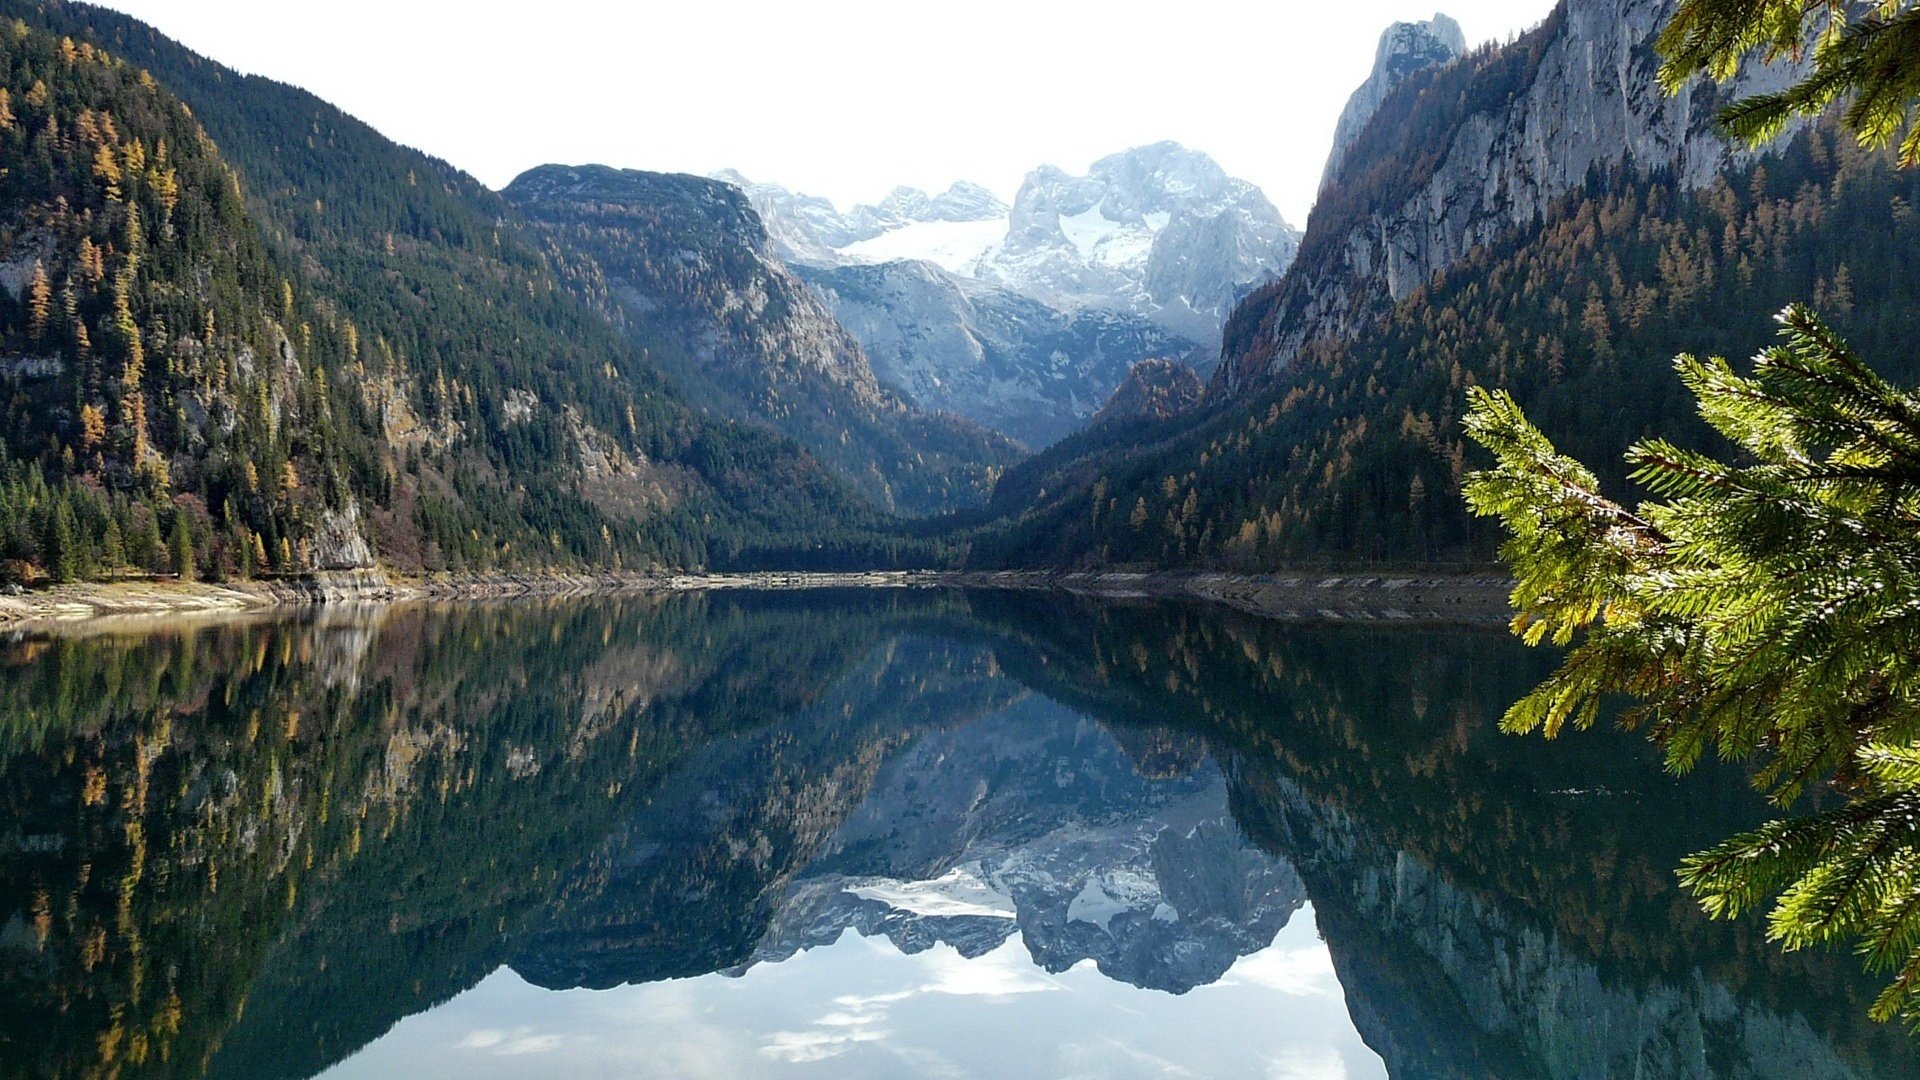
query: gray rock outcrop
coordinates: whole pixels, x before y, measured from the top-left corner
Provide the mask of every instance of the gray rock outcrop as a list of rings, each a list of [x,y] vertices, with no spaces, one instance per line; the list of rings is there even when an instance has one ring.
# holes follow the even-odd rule
[[[953,412],[1038,449],[1082,427],[1123,381],[1134,362],[1153,356],[1205,356],[1211,352],[1139,315],[1099,308],[1060,309],[1007,289],[953,275],[928,262],[902,260],[879,264],[826,267],[795,265],[839,319],[861,342],[880,380],[926,408]]]
[[[1438,12],[1432,19],[1421,22],[1395,22],[1383,33],[1377,46],[1374,66],[1367,80],[1351,95],[1337,123],[1334,140],[1321,182],[1322,190],[1335,179],[1347,151],[1389,95],[1413,73],[1454,60],[1465,52],[1465,40],[1458,22]]]
[[[1667,170],[1689,188],[1705,187],[1727,166],[1755,152],[1729,145],[1712,122],[1718,105],[1728,98],[1780,88],[1793,75],[1790,63],[1754,68],[1719,86],[1697,82],[1670,97],[1657,85],[1654,39],[1671,14],[1676,0],[1565,0],[1540,27],[1475,63],[1455,65],[1418,94],[1392,94],[1347,150],[1346,172],[1375,159],[1433,163],[1409,175],[1402,171],[1378,191],[1335,184],[1324,192],[1296,269],[1238,310],[1212,391],[1230,395],[1286,370],[1305,343],[1323,336],[1351,337],[1387,302],[1402,299],[1472,250],[1536,219],[1553,203],[1593,175],[1627,167]]]

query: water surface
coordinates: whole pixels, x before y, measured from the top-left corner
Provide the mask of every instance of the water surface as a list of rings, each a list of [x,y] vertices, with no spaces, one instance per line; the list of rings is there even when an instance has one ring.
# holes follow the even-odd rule
[[[1261,1076],[1310,1077],[1913,1076],[1920,1056],[1903,1032],[1864,1019],[1874,988],[1846,955],[1780,955],[1757,922],[1709,923],[1672,884],[1679,856],[1764,815],[1735,770],[1707,769],[1676,782],[1637,739],[1600,731],[1547,744],[1497,735],[1493,721],[1552,661],[1497,634],[1450,628],[1269,622],[1181,604],[924,591],[682,596],[384,610],[5,643],[0,660],[0,1076]]]

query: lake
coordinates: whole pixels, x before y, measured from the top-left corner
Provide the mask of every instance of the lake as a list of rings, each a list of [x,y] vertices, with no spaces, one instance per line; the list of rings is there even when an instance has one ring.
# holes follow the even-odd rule
[[[272,619],[9,638],[0,653],[0,1076],[24,1076],[1479,1077],[1884,1077],[1920,1075],[1915,1041],[1864,1016],[1877,987],[1846,953],[1780,954],[1757,919],[1712,923],[1674,883],[1679,858],[1767,815],[1737,769],[1713,766],[1676,781],[1638,737],[1600,730],[1547,742],[1499,735],[1501,710],[1549,670],[1554,658],[1480,628],[1263,620],[1193,604],[918,590],[684,595],[319,611]]]

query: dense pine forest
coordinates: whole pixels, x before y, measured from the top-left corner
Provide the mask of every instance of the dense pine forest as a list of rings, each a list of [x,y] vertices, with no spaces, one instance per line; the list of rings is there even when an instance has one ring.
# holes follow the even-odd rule
[[[277,271],[241,201],[239,182],[190,115],[145,73],[84,42],[37,33],[16,22],[0,28],[0,145],[8,188],[0,218],[5,273],[17,287],[0,297],[7,442],[0,492],[0,552],[16,564],[36,564],[58,581],[132,570],[241,576],[324,564],[353,551],[316,552],[315,542],[349,527],[355,490],[381,495],[389,478],[379,465],[375,414],[328,372],[350,367],[341,326]]]

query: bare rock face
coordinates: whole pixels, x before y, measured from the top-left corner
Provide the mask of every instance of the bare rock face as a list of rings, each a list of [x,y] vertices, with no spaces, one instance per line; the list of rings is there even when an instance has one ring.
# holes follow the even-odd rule
[[[1334,141],[1322,179],[1322,190],[1336,178],[1346,152],[1389,95],[1414,73],[1456,59],[1465,52],[1465,40],[1458,22],[1439,12],[1430,20],[1419,22],[1396,22],[1383,32],[1376,51],[1376,59],[1370,76],[1350,97],[1338,121]]]
[[[954,417],[924,411],[880,383],[859,342],[778,256],[778,245],[742,191],[720,180],[603,167],[547,165],[524,173],[505,191],[568,266],[568,283],[615,325],[653,344],[651,359],[675,377],[696,402],[734,420],[766,426],[795,439],[882,508],[918,513],[950,509],[983,499],[995,470],[1018,454],[1011,441]],[[964,213],[973,196],[961,189],[934,199],[903,189],[885,203],[896,213]]]
[[[1201,400],[1205,386],[1190,367],[1171,360],[1156,358],[1141,361],[1132,368],[1126,380],[1093,419],[1093,426],[1122,422],[1165,419],[1189,410]]]
[[[1324,191],[1295,266],[1285,279],[1252,295],[1232,318],[1212,392],[1230,396],[1286,370],[1305,343],[1326,336],[1351,337],[1387,303],[1405,297],[1475,248],[1528,223],[1593,174],[1629,168],[1668,170],[1690,189],[1704,187],[1725,168],[1753,152],[1733,147],[1713,127],[1717,106],[1732,97],[1778,89],[1793,77],[1791,64],[1753,67],[1721,87],[1697,82],[1672,97],[1657,86],[1654,40],[1675,6],[1675,0],[1565,0],[1542,25],[1509,46],[1406,77],[1354,139],[1332,184]]]
[[[900,260],[878,264],[829,267],[795,266],[847,329],[860,339],[880,380],[926,408],[952,412],[1039,449],[1084,426],[1138,360],[1153,356],[1209,354],[1197,342],[1182,339],[1143,316],[1097,308],[1060,309],[1013,291],[955,275],[927,262]]]
[[[350,501],[344,509],[323,511],[311,539],[315,569],[334,571],[373,568],[377,563],[365,535],[358,505]]]

